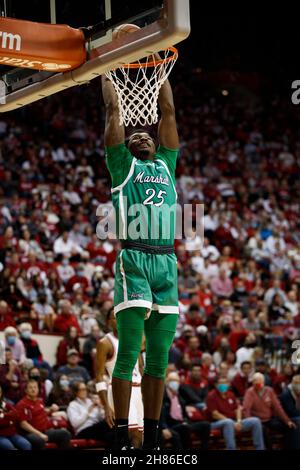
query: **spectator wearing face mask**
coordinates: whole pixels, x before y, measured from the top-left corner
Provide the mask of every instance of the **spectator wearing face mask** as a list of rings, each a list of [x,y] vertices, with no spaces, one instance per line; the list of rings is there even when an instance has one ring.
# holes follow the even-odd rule
[[[54,381],[52,390],[47,400],[47,406],[52,406],[50,405],[55,404],[59,407],[59,411],[66,411],[67,408],[73,396],[72,391],[70,385],[70,380],[66,375],[62,374],[58,374]]]
[[[57,407],[52,406],[50,409],[46,409],[42,401],[39,397],[39,389],[37,381],[32,379],[28,381],[26,388],[26,395],[16,406],[21,427],[27,440],[31,443],[33,449],[44,449],[46,442],[55,442],[60,449],[68,449],[70,446],[71,433],[65,429],[53,429],[53,425],[49,417],[55,411],[57,411]]]
[[[97,319],[96,321],[95,315],[92,309],[89,305],[85,304],[83,304],[80,310],[79,318],[78,320],[83,336],[87,336],[91,335],[94,327],[98,326]]]
[[[44,361],[37,341],[32,338],[32,327],[30,323],[24,323],[26,322],[20,324],[19,329],[20,334],[20,338],[24,345],[26,353],[26,357],[32,359],[35,366],[45,369],[51,374],[51,368],[48,362]]]
[[[51,380],[46,376],[47,372],[46,371],[42,371],[38,368],[34,366],[28,371],[28,380],[34,380],[38,383],[39,391],[39,396],[43,401],[45,403],[47,399],[53,388],[53,384]]]
[[[228,379],[219,377],[217,380],[215,389],[209,392],[207,399],[207,407],[211,420],[211,429],[221,429],[228,450],[236,450],[236,443],[235,436],[236,432],[251,431],[252,433],[253,443],[256,450],[263,450],[264,448],[263,432],[260,420],[256,417],[243,417],[241,404],[234,394],[230,389],[230,385]]]
[[[83,289],[84,292],[89,287],[89,283],[87,278],[85,275],[85,267],[83,264],[79,264],[76,269],[76,271],[74,275],[69,279],[66,285],[66,290],[71,293],[75,284],[79,284]]]
[[[18,415],[14,407],[5,400],[1,386],[0,387],[0,450],[31,450],[31,445],[29,441],[22,436],[17,433],[18,423],[19,425]]]
[[[210,426],[208,422],[204,420],[196,422],[190,422],[185,408],[187,404],[181,395],[179,375],[175,371],[168,374],[166,381],[166,386],[161,415],[160,424],[162,431],[162,439],[165,441],[171,441],[173,446],[177,450],[186,449],[190,447],[190,436],[193,431],[201,440],[202,445],[201,446],[202,449],[207,449],[209,440],[210,430]]]
[[[30,314],[30,318],[37,321],[39,330],[45,330],[52,331],[54,322],[57,316],[54,311],[53,307],[47,302],[47,297],[44,293],[39,296],[37,301],[33,303]]]
[[[61,262],[61,263],[58,264],[57,268],[57,272],[59,277],[63,284],[67,284],[68,281],[75,275],[75,271],[73,267],[70,263],[68,256],[64,256]]]
[[[25,348],[22,341],[18,338],[18,333],[16,329],[16,328],[8,326],[4,331],[5,341],[5,347],[7,347],[11,349],[13,358],[18,364],[22,364],[24,361],[26,357],[26,353]]]
[[[253,386],[246,391],[243,404],[245,416],[250,417],[258,417],[263,424],[265,432],[265,439],[267,447],[271,449],[270,431],[282,432],[285,437],[284,448],[300,448],[300,429],[299,422],[294,422],[286,413],[282,407],[274,391],[271,387],[265,386],[265,379],[262,373],[255,373],[253,377]]]
[[[90,375],[85,367],[79,366],[78,364],[80,360],[79,354],[76,349],[70,349],[67,354],[67,364],[59,368],[57,372],[59,374],[63,374],[67,376],[69,380],[71,385],[75,382],[79,382],[84,381],[86,384],[90,379]]]

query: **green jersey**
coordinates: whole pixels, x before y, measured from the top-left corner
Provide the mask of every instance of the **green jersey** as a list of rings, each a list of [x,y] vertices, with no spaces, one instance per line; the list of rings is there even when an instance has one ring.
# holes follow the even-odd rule
[[[112,200],[115,211],[117,235],[119,239],[138,241],[151,245],[173,245],[175,236],[176,212],[176,204],[177,196],[175,186],[175,170],[178,151],[160,146],[155,155],[154,161],[136,159],[123,143],[112,147],[106,147],[106,158],[107,166],[112,178]]]

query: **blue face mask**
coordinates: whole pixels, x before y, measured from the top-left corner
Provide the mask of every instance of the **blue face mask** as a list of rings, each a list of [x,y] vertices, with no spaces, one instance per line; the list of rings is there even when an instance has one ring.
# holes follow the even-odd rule
[[[22,338],[26,339],[30,339],[31,337],[31,332],[28,330],[24,331],[21,333]]]
[[[9,346],[14,346],[16,341],[16,337],[11,335],[9,336],[7,336],[7,342]]]
[[[63,388],[67,388],[69,385],[69,381],[66,379],[61,379],[60,382],[59,381],[61,387]]]
[[[218,383],[217,388],[220,393],[224,393],[228,391],[229,389],[229,385],[227,384],[219,384]]]
[[[179,382],[175,381],[171,381],[168,383],[168,387],[174,392],[177,392],[179,388],[180,385]]]

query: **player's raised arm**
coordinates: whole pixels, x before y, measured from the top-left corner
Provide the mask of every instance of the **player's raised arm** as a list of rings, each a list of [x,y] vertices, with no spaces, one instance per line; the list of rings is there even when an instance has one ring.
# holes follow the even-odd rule
[[[120,144],[125,141],[125,131],[124,126],[119,124],[119,112],[117,96],[112,83],[104,74],[101,78],[102,82],[102,91],[104,102],[106,109],[106,118],[105,127],[104,142],[106,147]]]
[[[163,146],[172,149],[179,149],[179,141],[177,129],[175,110],[173,95],[170,83],[168,78],[161,87],[158,99],[159,106],[161,113],[161,118],[159,123],[158,132],[159,143]]]

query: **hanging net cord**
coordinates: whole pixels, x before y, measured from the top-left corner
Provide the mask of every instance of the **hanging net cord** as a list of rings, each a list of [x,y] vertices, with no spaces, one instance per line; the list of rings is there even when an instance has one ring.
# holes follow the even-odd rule
[[[155,59],[152,55],[147,57],[144,61],[138,61],[134,64],[126,64],[119,68],[107,72],[106,75],[112,82],[118,98],[119,114],[119,123],[126,126],[139,124],[143,126],[151,125],[157,123],[158,119],[158,109],[157,105],[159,93],[161,87],[168,77],[178,57],[178,53],[176,49],[172,47],[165,50],[161,53],[162,57],[161,60]]]

